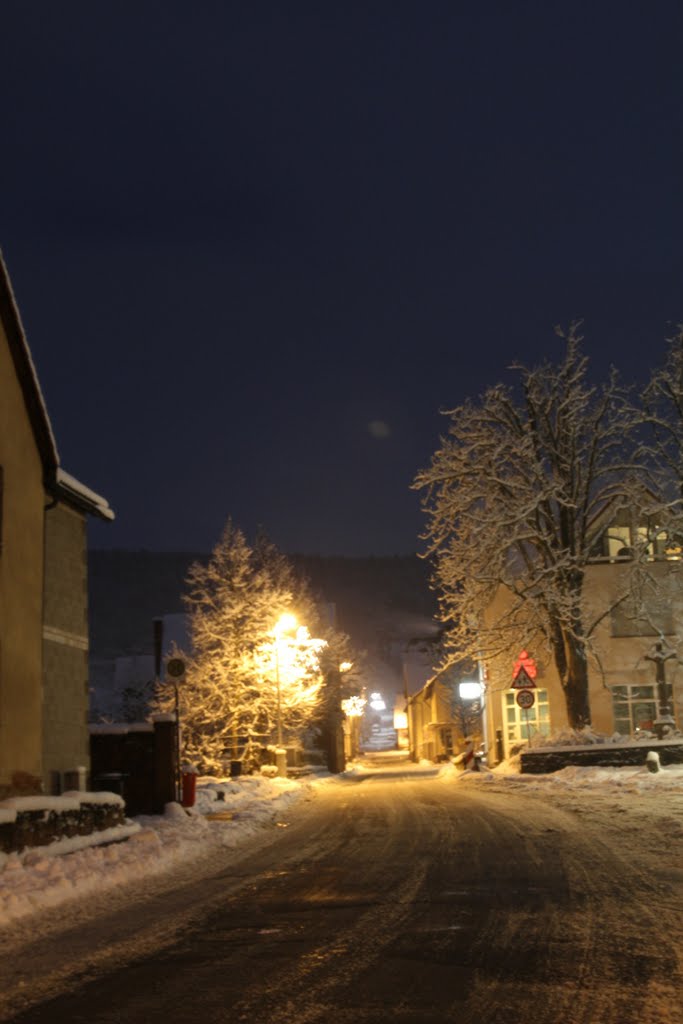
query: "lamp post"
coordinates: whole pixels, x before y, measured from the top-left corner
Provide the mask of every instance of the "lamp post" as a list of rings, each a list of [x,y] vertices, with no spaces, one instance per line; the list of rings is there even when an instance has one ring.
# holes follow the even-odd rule
[[[346,759],[344,728],[344,716],[342,694],[343,690],[342,681],[342,676],[353,667],[352,662],[342,661],[337,661],[334,669],[330,669],[329,676],[330,696],[326,719],[326,741],[328,769],[334,774],[338,774],[344,771]]]
[[[282,748],[283,741],[282,724],[281,697],[280,660],[280,644],[283,634],[295,628],[296,624],[296,618],[288,613],[284,613],[280,618],[275,627],[274,651],[275,657],[276,683],[277,705],[277,742],[278,748]]]
[[[362,695],[355,695],[341,701],[341,707],[345,715],[349,721],[349,754],[352,760],[359,754],[359,744],[358,739],[360,719],[364,712],[366,701]]]

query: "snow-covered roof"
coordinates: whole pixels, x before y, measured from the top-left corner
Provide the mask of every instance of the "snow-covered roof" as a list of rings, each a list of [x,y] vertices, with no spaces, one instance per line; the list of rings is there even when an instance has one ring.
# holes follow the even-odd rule
[[[56,473],[56,480],[58,493],[65,500],[80,507],[85,511],[89,513],[111,521],[116,517],[107,500],[81,483],[58,466]]]
[[[0,250],[0,319],[8,341],[10,351],[42,462],[45,488],[55,497],[68,503],[86,513],[110,520],[114,520],[114,513],[107,501],[61,469],[57,446],[36,370],[27,340],[3,255]]]

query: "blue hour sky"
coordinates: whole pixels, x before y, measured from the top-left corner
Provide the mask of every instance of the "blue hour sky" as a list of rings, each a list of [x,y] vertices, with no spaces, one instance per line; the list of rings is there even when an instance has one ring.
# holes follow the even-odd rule
[[[0,87],[3,105],[0,175],[0,239],[66,470],[110,500],[118,520],[91,527],[92,546],[208,551],[229,514],[248,534],[261,524],[284,551],[352,555],[407,553],[418,549],[422,517],[410,482],[434,451],[446,422],[439,413],[503,378],[512,359],[533,363],[561,352],[552,326],[580,316],[596,376],[614,362],[627,378],[643,379],[662,355],[670,324],[683,320],[682,10],[678,2],[592,4],[415,2],[313,3],[150,0],[3,0]]]

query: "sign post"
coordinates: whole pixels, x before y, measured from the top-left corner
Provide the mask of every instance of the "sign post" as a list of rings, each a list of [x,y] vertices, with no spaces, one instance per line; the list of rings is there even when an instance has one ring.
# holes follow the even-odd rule
[[[184,660],[178,657],[173,657],[168,660],[166,664],[166,674],[173,684],[174,690],[174,707],[176,723],[176,798],[179,803],[182,801],[182,791],[180,759],[180,731],[179,708],[179,698],[178,683],[184,679],[185,673],[185,664]]]
[[[535,701],[535,693],[530,689],[523,688],[525,689],[519,689],[515,698],[518,705],[525,713],[526,726],[527,730],[527,741],[530,741],[529,711],[532,706],[533,708]]]
[[[527,743],[530,740],[529,710],[535,705],[535,695],[533,691],[536,689],[535,677],[537,673],[536,665],[534,659],[528,655],[527,650],[522,650],[515,666],[511,688],[518,691],[515,698],[518,705],[525,713],[527,736]]]

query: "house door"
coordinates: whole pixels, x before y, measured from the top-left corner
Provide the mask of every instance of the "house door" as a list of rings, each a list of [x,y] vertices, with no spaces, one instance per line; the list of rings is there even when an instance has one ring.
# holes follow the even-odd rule
[[[528,711],[521,708],[516,701],[517,690],[509,690],[502,695],[503,703],[503,719],[505,723],[505,753],[507,758],[511,746],[516,743],[526,741],[537,734],[548,735],[550,731],[550,723],[548,691],[544,689],[536,689],[533,691],[535,698],[535,703]]]

